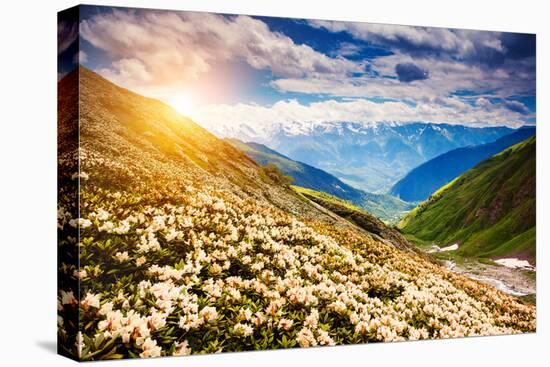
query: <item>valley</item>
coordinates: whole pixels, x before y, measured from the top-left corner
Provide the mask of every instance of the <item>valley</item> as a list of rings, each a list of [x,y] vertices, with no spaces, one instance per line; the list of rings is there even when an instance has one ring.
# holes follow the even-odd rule
[[[460,245],[457,253],[464,256],[494,258],[515,257],[535,263],[535,240],[536,234],[535,203],[535,159],[536,141],[534,136],[482,162],[440,189],[403,218],[398,226],[403,232],[425,242],[434,243],[441,247],[456,243]]]
[[[274,164],[286,175],[292,177],[295,190],[308,199],[362,228],[369,228],[371,233],[377,233],[383,224],[392,225],[399,224],[399,230],[405,231],[405,237],[401,236],[396,228],[392,237],[393,243],[408,243],[401,248],[417,248],[450,270],[484,282],[512,295],[526,297],[535,297],[535,266],[529,269],[510,266],[519,261],[529,264],[528,260],[517,260],[501,257],[506,255],[515,256],[534,243],[534,228],[516,236],[506,237],[507,230],[500,224],[491,232],[505,234],[491,241],[491,235],[485,234],[478,240],[482,247],[471,245],[468,241],[468,231],[453,227],[450,223],[465,224],[472,220],[464,218],[447,219],[438,212],[433,222],[423,223],[419,226],[423,232],[419,234],[406,225],[431,202],[436,202],[449,183],[484,160],[534,136],[535,128],[526,127],[483,144],[457,148],[437,156],[414,168],[393,186],[388,194],[373,194],[354,187],[322,169],[292,159],[262,144],[252,142],[246,143],[236,139],[227,139],[230,143],[241,150],[261,165]],[[485,209],[476,209],[465,207],[464,214],[475,213],[478,217]],[[438,234],[446,233],[456,236],[447,238],[425,236],[427,232]],[[471,194],[479,191],[483,196],[487,189],[468,188],[463,191]],[[501,173],[510,168],[506,162],[496,170]],[[498,179],[491,177],[486,181],[492,185],[499,185]],[[515,188],[528,187],[528,183],[522,182]],[[530,178],[534,171],[530,170],[523,175]],[[376,217],[385,222],[374,225]],[[519,217],[530,217],[527,211]],[[491,245],[496,249],[486,252]],[[454,208],[458,204],[454,203],[448,206]],[[516,253],[506,252],[512,248]],[[399,196],[409,201],[400,201]],[[367,220],[370,212],[374,216]],[[472,199],[468,202],[473,202],[480,199]],[[527,199],[533,195],[532,190]]]
[[[275,164],[284,174],[293,178],[293,184],[329,194],[337,197],[341,199],[349,201],[371,213],[387,223],[396,223],[409,211],[416,205],[414,203],[406,202],[398,198],[388,194],[378,194],[370,193],[347,184],[331,174],[325,171],[302,162],[293,160],[271,149],[264,145],[252,142],[246,143],[236,139],[227,139],[231,144],[245,153],[260,165]]]
[[[535,267],[536,263],[535,182],[535,137],[531,137],[484,161],[440,189],[401,220],[398,226],[405,234],[407,238],[441,261],[451,270],[491,284],[511,294],[530,297],[534,297],[536,293]]]
[[[442,248],[434,244],[419,240],[413,236],[405,234],[404,237],[412,244],[420,250],[446,268],[456,273],[465,275],[471,278],[493,286],[502,291],[511,295],[521,297],[529,301],[534,301],[536,298],[536,268],[530,265],[526,266],[527,260],[518,261],[524,266],[518,268],[512,265],[519,262],[516,260],[503,258],[504,261],[481,257],[464,256],[457,253],[459,245],[452,245]]]
[[[405,231],[405,236],[410,240],[405,247],[418,248],[450,270],[484,282],[512,295],[527,297],[534,297],[536,291],[535,282],[535,268],[514,267],[512,264],[524,262],[529,264],[528,260],[517,260],[501,257],[508,255],[516,257],[517,253],[506,252],[506,248],[520,251],[534,243],[534,228],[518,235],[507,238],[501,236],[488,243],[486,238],[491,235],[483,235],[479,241],[483,244],[483,248],[469,248],[467,231],[453,228],[449,223],[468,223],[468,219],[450,219],[447,223],[439,212],[434,223],[423,223],[420,227],[425,232],[437,225],[445,226],[454,237],[443,239],[420,234],[421,239],[415,236],[416,232],[406,224],[431,202],[436,202],[447,184],[482,161],[512,146],[530,138],[535,134],[535,128],[523,128],[497,139],[493,142],[454,149],[428,161],[415,168],[392,188],[390,193],[411,200],[424,200],[430,198],[426,203],[404,201],[398,207],[394,204],[400,200],[388,194],[370,194],[345,183],[336,177],[318,168],[291,159],[276,151],[258,143],[245,143],[235,139],[228,140],[261,165],[274,164],[286,175],[292,177],[295,190],[305,197],[362,228],[366,227],[376,233],[382,225],[373,225],[375,216],[390,225],[399,223],[399,227]],[[464,208],[465,213],[477,212],[478,217],[485,209]],[[502,234],[506,232],[501,224],[492,231]],[[498,178],[490,177],[487,181],[492,185],[499,184]],[[478,191],[487,192],[482,189],[466,188],[465,192],[473,193]],[[496,171],[503,173],[510,163],[505,163]],[[403,243],[398,238],[405,238],[392,236],[393,243]],[[528,183],[522,182],[516,187],[529,187]],[[432,233],[445,233],[440,229],[433,229]],[[525,177],[531,177],[533,171],[525,172]],[[365,221],[369,213],[375,215],[369,220]],[[488,252],[483,252],[491,246],[496,248]],[[407,215],[408,211],[418,205],[411,214]],[[531,215],[526,213],[519,216],[527,217]],[[365,200],[368,196],[372,200]],[[426,238],[433,240],[427,242]]]
[[[513,132],[513,129],[503,127],[473,128],[457,125],[420,123],[400,124],[373,124],[372,126],[343,121],[336,123],[319,125],[296,122],[291,129],[286,126],[275,126],[268,132],[257,131],[253,126],[235,124],[231,130],[226,130],[225,125],[207,126],[218,136],[232,138],[260,143],[292,159],[321,169],[335,176],[349,185],[368,192],[377,193],[386,193],[400,179],[415,167],[441,154],[457,148],[488,143]]]
[[[365,211],[372,214],[391,226],[400,222],[400,228],[431,202],[437,202],[441,191],[445,190],[448,183],[483,160],[533,136],[535,132],[533,128],[524,128],[489,143],[452,150],[427,162],[412,170],[410,174],[399,182],[394,188],[412,186],[420,189],[430,197],[431,191],[436,191],[428,202],[422,203],[407,216],[408,211],[418,205],[414,203],[396,206],[392,203],[401,201],[390,195],[368,194],[345,183],[329,173],[301,162],[295,161],[261,144],[255,143],[244,143],[235,139],[229,140],[233,145],[240,149],[261,165],[274,164],[286,175],[293,177],[293,184],[296,190],[305,197],[355,224],[357,218],[368,214],[357,214]],[[437,225],[446,226],[449,234],[457,234],[454,238],[427,241],[416,237],[409,227],[404,229],[406,238],[410,239],[409,247],[416,247],[451,270],[488,283],[510,294],[530,297],[535,295],[535,269],[515,268],[505,265],[524,262],[528,264],[528,260],[516,260],[502,256],[516,256],[517,253],[506,252],[507,248],[521,251],[534,243],[534,228],[511,238],[500,237],[486,244],[486,235],[480,241],[486,245],[496,248],[487,254],[482,248],[467,248],[471,245],[466,241],[465,248],[461,248],[464,243],[464,230],[455,229],[438,213],[433,223],[423,223],[420,227],[425,232]],[[464,208],[465,213],[477,212],[479,216],[485,209]],[[468,219],[449,219],[450,222],[468,223]],[[463,191],[472,193],[487,190],[468,188]],[[501,224],[493,232],[506,233]],[[494,185],[499,181],[491,176],[487,181]],[[432,233],[443,234],[441,229],[433,229]],[[534,173],[530,170],[524,174],[528,178]],[[496,170],[501,173],[505,172],[505,168],[500,167]],[[521,182],[517,188],[530,186]],[[438,191],[437,182],[441,183],[442,189]],[[369,221],[371,232],[373,228],[373,221]],[[527,212],[519,217],[530,217]],[[416,195],[414,199],[425,198]],[[422,238],[432,238],[421,234]],[[394,237],[394,243],[399,241]]]

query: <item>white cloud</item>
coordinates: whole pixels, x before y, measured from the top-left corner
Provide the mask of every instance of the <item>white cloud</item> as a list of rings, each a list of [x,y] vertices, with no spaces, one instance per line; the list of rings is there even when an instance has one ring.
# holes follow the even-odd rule
[[[469,90],[482,93],[490,90],[494,97],[506,98],[511,96],[528,94],[533,91],[525,88],[531,88],[533,75],[529,74],[516,74],[512,79],[504,67],[486,68],[476,65],[470,65],[450,60],[419,58],[415,58],[405,54],[397,53],[392,55],[379,57],[373,60],[370,65],[372,69],[382,76],[388,76],[392,78],[362,76],[356,77],[333,77],[325,75],[314,78],[283,78],[272,81],[273,86],[282,91],[296,92],[312,94],[324,94],[341,97],[377,97],[393,99],[404,99],[416,102],[429,102],[441,97],[446,97],[459,90]],[[401,63],[412,63],[429,72],[429,78],[408,83],[402,83],[397,79],[396,66]]]
[[[377,24],[357,22],[343,22],[319,20],[313,20],[309,23],[315,27],[324,28],[332,32],[346,32],[352,35],[357,39],[375,42],[392,42],[405,41],[418,47],[422,47],[439,48],[447,50],[466,49],[471,46],[468,44],[463,44],[451,30],[444,28],[430,28],[383,24]]]
[[[514,100],[509,100],[511,101],[505,101],[504,105],[509,109],[512,111],[523,114],[529,114],[529,110],[526,105],[518,101]]]
[[[332,32],[347,32],[357,39],[374,43],[388,45],[398,48],[407,48],[410,52],[417,53],[427,51],[431,53],[435,50],[442,51],[449,55],[455,55],[463,58],[474,57],[481,46],[487,47],[499,52],[505,51],[499,38],[501,34],[500,32],[492,32],[430,27],[383,24],[376,24],[357,22],[343,22],[319,20],[312,20],[308,23],[314,27],[327,29]]]
[[[245,121],[268,130],[280,122],[312,121],[317,123],[329,121],[352,121],[368,123],[375,121],[423,121],[474,124],[494,124],[517,125],[519,121],[534,117],[518,105],[496,106],[483,97],[486,92],[492,97],[504,98],[533,94],[534,76],[527,61],[505,61],[490,68],[480,63],[470,63],[463,60],[491,50],[497,54],[506,51],[497,32],[482,32],[450,29],[323,21],[310,21],[311,25],[335,32],[345,31],[357,39],[383,44],[392,49],[393,55],[377,57],[370,61],[354,62],[342,56],[357,54],[364,45],[352,43],[341,44],[330,56],[316,51],[307,45],[299,45],[283,34],[271,31],[263,21],[246,16],[223,16],[205,13],[154,11],[116,11],[97,15],[80,23],[80,33],[83,38],[106,53],[112,63],[97,71],[108,79],[142,94],[170,101],[187,88],[196,100],[201,100],[201,94],[208,96],[202,102],[225,99],[211,96],[231,93],[247,82],[236,77],[224,84],[224,65],[237,60],[260,70],[269,70],[273,76],[270,85],[280,91],[322,95],[328,97],[353,97],[351,102],[328,101],[318,104],[302,105],[297,102],[282,101],[270,107],[242,104],[234,105],[209,105],[202,110],[199,120],[213,127],[218,123],[225,127]],[[430,78],[403,83],[397,79],[396,64],[412,63],[428,73]],[[379,104],[367,101],[375,97],[405,101]],[[474,91],[475,97],[451,97],[458,90]],[[369,73],[360,75],[368,65]],[[464,101],[473,98],[472,105]],[[511,68],[508,62],[515,62]]]
[[[456,97],[439,97],[431,103],[420,103],[414,106],[398,101],[378,103],[365,99],[358,99],[347,101],[328,100],[304,105],[295,100],[280,101],[270,106],[262,106],[245,104],[229,105],[208,105],[191,116],[197,122],[221,137],[256,138],[260,137],[266,139],[277,130],[283,128],[294,133],[306,132],[316,126],[338,124],[342,122],[354,122],[366,125],[374,125],[380,123],[392,123],[425,122],[459,124],[473,126],[505,125],[515,127],[522,125],[524,116],[501,105],[491,103],[487,100],[480,99],[477,104],[471,105]]]
[[[73,61],[73,62],[78,64],[78,63],[82,64],[88,61],[87,55],[84,51],[80,50],[75,54]]]
[[[307,45],[297,45],[288,37],[282,34],[270,31],[267,25],[259,20],[244,16],[223,17],[219,15],[206,13],[153,11],[135,12],[116,10],[109,14],[102,14],[81,22],[80,27],[82,37],[96,47],[105,51],[114,61],[109,67],[97,70],[109,79],[132,89],[142,92],[158,91],[164,87],[169,88],[197,78],[223,62],[231,60],[243,60],[254,68],[270,70],[275,76],[295,78],[309,77],[329,73],[335,75],[343,75],[360,70],[362,66],[340,57],[333,57],[317,52]]]
[[[357,54],[357,53],[361,51],[361,46],[348,42],[344,42],[339,45],[339,46],[332,54],[336,55],[340,55],[345,57],[349,56],[353,56]]]
[[[58,24],[57,34],[58,40],[58,54],[60,54],[69,48],[73,42],[75,42],[78,37],[78,24],[76,23],[64,21],[60,21]]]

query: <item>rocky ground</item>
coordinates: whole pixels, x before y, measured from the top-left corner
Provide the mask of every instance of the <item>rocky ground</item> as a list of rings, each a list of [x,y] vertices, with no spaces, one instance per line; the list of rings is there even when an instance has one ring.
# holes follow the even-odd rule
[[[492,285],[501,290],[509,294],[520,296],[534,295],[536,292],[536,272],[532,270],[519,269],[515,269],[500,265],[494,265],[472,260],[468,260],[457,266],[454,262],[454,266],[450,266],[451,270]]]

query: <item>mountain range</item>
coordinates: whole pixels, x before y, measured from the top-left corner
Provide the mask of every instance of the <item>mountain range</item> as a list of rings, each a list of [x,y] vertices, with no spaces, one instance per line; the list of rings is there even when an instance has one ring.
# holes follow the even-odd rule
[[[264,166],[270,163],[274,164],[286,175],[293,177],[293,184],[299,186],[312,189],[326,193],[348,201],[369,212],[381,219],[387,222],[395,222],[401,218],[405,213],[414,207],[414,205],[387,194],[377,194],[369,193],[351,186],[343,182],[333,175],[322,170],[301,162],[293,160],[274,150],[262,144],[251,142],[246,143],[236,139],[225,139],[231,144],[242,151],[259,164]]]
[[[464,256],[483,257],[496,257],[511,256],[535,262],[536,216],[536,137],[530,137],[526,141],[519,143],[480,163],[440,189],[401,220],[399,227],[404,233],[423,242],[430,242],[440,246],[455,244],[459,246],[456,253]]]
[[[351,186],[373,193],[385,193],[400,179],[417,166],[441,154],[460,147],[490,143],[505,135],[509,134],[515,130],[505,127],[490,127],[478,128],[447,124],[415,123],[402,124],[390,123],[379,123],[368,125],[351,122],[345,122],[318,124],[296,122],[291,124],[272,126],[267,130],[244,124],[231,124],[212,126],[212,131],[220,136],[261,143],[290,158],[321,169],[332,174]]]
[[[493,142],[485,144],[460,148],[455,149],[434,158],[426,162],[415,168],[395,184],[390,191],[391,194],[404,200],[413,202],[425,200],[435,191],[480,162],[496,154],[509,147],[535,135],[536,131],[535,127],[524,127],[508,135],[502,137]]]

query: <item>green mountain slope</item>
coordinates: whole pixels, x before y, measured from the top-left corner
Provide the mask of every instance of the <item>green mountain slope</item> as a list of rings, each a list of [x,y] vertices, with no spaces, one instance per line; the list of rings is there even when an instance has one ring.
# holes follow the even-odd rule
[[[373,235],[376,239],[390,243],[401,250],[410,251],[415,251],[416,247],[410,243],[400,232],[386,225],[379,219],[358,207],[348,202],[323,192],[297,186],[292,186],[295,190],[306,198],[347,220]]]
[[[485,257],[495,257],[512,256],[535,262],[536,190],[535,182],[536,178],[536,138],[532,137],[503,151],[478,165],[439,190],[405,217],[399,224],[403,232],[424,241],[431,241],[441,246],[458,243],[460,246],[456,253],[466,256]]]
[[[506,149],[535,135],[536,131],[536,127],[524,127],[491,143],[464,147],[455,149],[438,156],[426,162],[415,168],[393,186],[389,193],[407,201],[423,201],[429,198],[429,196],[439,188],[473,167],[479,163]]]
[[[286,175],[292,176],[294,179],[293,183],[299,186],[309,188],[317,191],[321,191],[352,203],[376,216],[382,220],[389,223],[394,223],[400,219],[407,211],[413,208],[413,204],[404,201],[388,194],[377,194],[369,193],[351,186],[325,171],[304,163],[293,160],[261,144],[250,142],[246,143],[236,139],[226,139],[230,144],[244,152],[248,156],[261,165],[274,164]]]

